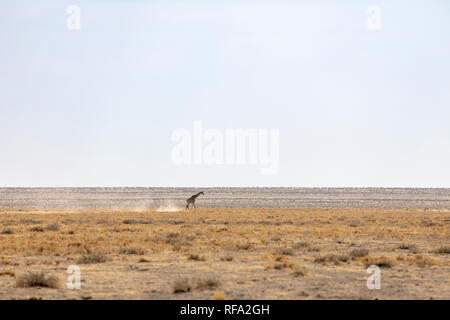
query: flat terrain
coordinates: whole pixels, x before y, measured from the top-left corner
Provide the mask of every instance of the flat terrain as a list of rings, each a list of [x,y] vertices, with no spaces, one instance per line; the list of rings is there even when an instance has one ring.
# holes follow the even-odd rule
[[[450,299],[450,212],[446,210],[392,209],[348,209],[204,208],[192,211],[165,212],[161,209],[0,209],[0,299],[265,299]],[[71,265],[78,265],[81,271],[81,290],[70,290],[66,288],[67,268]],[[366,284],[369,275],[365,268],[370,265],[379,265],[381,272],[381,289],[369,290]],[[31,287],[38,284],[45,287]]]
[[[0,208],[127,208],[142,209],[172,206],[177,207],[183,207],[187,198],[200,191],[205,191],[205,196],[201,198],[200,206],[205,208],[340,208],[429,209],[450,209],[450,188],[292,188],[283,188],[139,188],[0,188]]]

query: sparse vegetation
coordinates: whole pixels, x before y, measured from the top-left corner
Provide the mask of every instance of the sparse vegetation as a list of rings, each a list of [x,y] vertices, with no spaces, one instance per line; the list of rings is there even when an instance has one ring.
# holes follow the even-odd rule
[[[44,231],[43,227],[39,226],[37,226],[30,228],[30,231],[33,232],[44,232]]]
[[[12,234],[14,233],[12,229],[5,229],[3,230],[2,230],[1,234],[8,235]]]
[[[435,250],[435,253],[440,254],[450,254],[450,246],[443,246]]]
[[[302,276],[300,277],[302,277],[306,276],[308,272],[307,271],[306,267],[302,266],[300,266],[296,265],[293,270],[292,275],[296,277]]]
[[[188,260],[199,261],[206,261],[206,258],[203,256],[201,256],[197,254],[191,254],[188,256]]]
[[[351,259],[354,259],[367,256],[369,254],[369,250],[361,248],[359,249],[355,249],[351,251],[349,255],[350,255]]]
[[[175,281],[173,285],[173,293],[183,293],[190,292],[192,289],[191,283],[189,279],[187,278],[182,278],[175,280]]]
[[[293,245],[293,249],[301,249],[309,247],[309,243],[305,242],[298,242]]]
[[[345,255],[328,254],[328,255],[323,256],[316,258],[315,258],[314,262],[319,263],[325,264],[326,263],[332,263],[336,265],[338,265],[349,260],[349,257]]]
[[[52,225],[47,225],[49,226],[45,227],[45,230],[50,231],[58,231],[59,229],[59,225],[55,224],[50,224]]]
[[[297,290],[291,290],[291,285],[299,283],[310,298],[324,298],[337,297],[345,290],[347,297],[361,298],[360,292],[353,289],[348,283],[367,278],[364,268],[372,264],[392,269],[387,275],[397,276],[397,272],[404,272],[405,277],[395,277],[402,289],[400,293],[387,286],[378,294],[379,298],[406,298],[429,297],[429,292],[433,292],[433,298],[449,298],[450,291],[442,280],[450,264],[449,245],[445,242],[450,232],[444,226],[449,212],[403,210],[363,209],[245,209],[201,208],[191,212],[158,213],[150,209],[143,212],[132,212],[128,209],[117,209],[112,212],[108,209],[58,210],[25,209],[20,212],[0,208],[0,224],[3,230],[0,235],[0,288],[9,288],[4,297],[27,298],[31,297],[64,298],[67,293],[77,295],[76,291],[56,290],[45,290],[45,295],[38,294],[36,289],[14,288],[16,280],[29,271],[42,271],[66,279],[65,269],[70,265],[79,265],[82,270],[82,279],[92,292],[82,294],[93,299],[113,298],[178,298],[171,293],[178,291],[183,299],[210,298],[225,292],[227,299],[275,299],[279,298],[298,299]],[[418,281],[405,281],[416,277],[427,284],[428,292],[415,285]],[[425,219],[435,222],[434,226],[423,225]],[[357,221],[357,228],[349,226]],[[334,285],[328,285],[332,276]],[[186,275],[187,283],[180,280]],[[177,276],[181,282],[175,286]]]
[[[412,253],[416,253],[418,252],[418,248],[417,245],[413,244],[408,244],[402,243],[399,247],[399,249],[403,250],[407,250],[411,252]]]
[[[5,271],[0,271],[0,276],[8,275],[12,277],[16,276],[15,275],[15,272],[11,270],[3,270]]]
[[[364,262],[366,268],[372,265],[379,266],[377,267],[384,268],[390,268],[395,265],[394,260],[385,256],[375,257],[373,257],[367,256]]]
[[[185,278],[180,278],[175,281],[173,285],[173,293],[184,293],[189,292],[193,290],[203,291],[204,290],[209,290],[214,289],[220,286],[220,282],[217,278],[213,277],[207,277],[203,278],[191,279],[184,277]]]
[[[145,254],[145,250],[140,247],[134,246],[136,247],[126,247],[120,248],[119,254],[131,255],[141,255]]]
[[[108,260],[106,255],[104,253],[100,252],[95,252],[97,253],[91,253],[81,256],[77,261],[77,263],[82,264],[105,263],[103,262],[106,262]]]
[[[275,254],[282,255],[286,255],[290,256],[294,255],[294,251],[292,249],[286,248],[277,248],[279,249],[275,250]]]
[[[23,275],[17,278],[16,283],[16,287],[38,287],[53,288],[55,289],[59,287],[59,281],[56,277],[51,275],[47,276],[44,272],[36,273],[32,272],[25,275]]]

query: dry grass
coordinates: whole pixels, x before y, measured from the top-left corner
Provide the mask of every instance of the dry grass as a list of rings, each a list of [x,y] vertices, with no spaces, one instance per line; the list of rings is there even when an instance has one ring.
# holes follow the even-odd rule
[[[369,257],[371,256],[364,258],[365,266],[366,268],[372,265],[379,266],[377,267],[384,268],[390,268],[394,266],[395,264],[394,260],[390,258],[385,256],[375,257]]]
[[[178,279],[173,283],[173,288],[172,293],[186,293],[195,290],[202,291],[215,289],[219,287],[221,283],[217,278],[209,276],[211,277],[192,279],[186,277]]]
[[[5,271],[0,271],[0,276],[8,275],[12,277],[16,276],[15,275],[15,272],[11,270],[3,270]]]
[[[97,253],[92,253],[86,254],[80,257],[77,261],[78,264],[85,264],[102,263],[106,262],[108,260],[106,255],[104,253],[100,252],[95,252]]]
[[[144,255],[145,253],[145,249],[142,248],[137,246],[133,246],[135,247],[127,247],[121,248],[119,252],[120,254],[131,255]]]
[[[172,292],[186,292],[179,297],[210,299],[218,287],[226,293],[227,299],[245,299],[298,298],[296,290],[285,290],[295,281],[301,281],[302,289],[309,298],[322,297],[371,298],[355,289],[367,275],[366,267],[374,264],[383,268],[383,281],[393,281],[396,285],[377,293],[381,297],[428,298],[432,291],[433,298],[450,298],[450,284],[444,279],[450,279],[450,259],[448,241],[450,234],[448,211],[357,209],[199,209],[186,212],[159,213],[153,209],[136,212],[125,209],[81,209],[77,210],[49,209],[0,210],[0,223],[3,227],[0,237],[0,269],[16,275],[0,277],[1,298],[39,296],[35,293],[26,293],[14,287],[17,275],[39,270],[67,279],[66,267],[73,264],[81,264],[83,284],[92,291],[83,294],[95,298],[119,297],[143,299],[173,298]],[[65,290],[51,290],[45,298],[57,297],[65,300],[71,294],[81,299],[81,293]],[[209,274],[220,274],[220,282],[207,280]],[[414,277],[427,284],[425,289],[410,279]],[[172,281],[181,275],[189,275],[187,282],[180,277],[176,285]]]
[[[319,263],[325,264],[327,263],[331,263],[336,265],[340,265],[341,263],[346,262],[349,260],[349,257],[345,255],[327,254],[329,255],[322,256],[315,258],[314,262]]]
[[[199,261],[206,261],[206,258],[203,256],[201,256],[197,254],[191,254],[188,256],[188,260]]]
[[[364,249],[360,248],[361,249],[355,249],[350,252],[350,258],[354,260],[354,259],[367,256],[369,254],[369,250],[368,249]]]
[[[435,250],[435,253],[440,254],[450,254],[450,246],[443,246]]]

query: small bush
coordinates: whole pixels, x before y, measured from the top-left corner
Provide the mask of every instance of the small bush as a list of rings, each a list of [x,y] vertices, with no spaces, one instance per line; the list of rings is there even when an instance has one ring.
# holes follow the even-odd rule
[[[233,257],[231,256],[226,256],[224,257],[223,257],[219,260],[224,261],[233,261]]]
[[[192,288],[191,284],[188,278],[182,278],[175,280],[175,281],[173,285],[173,293],[182,293],[189,292],[193,289]]]
[[[104,253],[98,252],[96,253],[92,253],[81,256],[77,261],[77,263],[82,264],[102,263],[106,262],[107,261],[107,257]]]
[[[379,257],[367,257],[365,262],[365,266],[366,268],[372,265],[375,265],[381,268],[392,268],[390,267],[394,266],[394,261],[391,259],[387,257],[383,256]]]
[[[173,285],[173,293],[183,293],[190,292],[195,289],[200,291],[214,289],[220,286],[220,281],[214,277],[210,277],[197,279],[190,279],[186,277],[184,278],[180,278],[176,280]]]
[[[302,276],[303,278],[307,273],[307,269],[305,267],[301,266],[295,266],[293,270],[292,275],[296,277]]]
[[[418,248],[417,247],[415,244],[404,244],[404,243],[399,246],[399,249],[404,250],[408,250],[413,253],[417,253],[418,252]]]
[[[251,244],[247,243],[248,244],[236,244],[236,248],[240,250],[249,250],[251,248]]]
[[[119,252],[120,254],[133,255],[141,255],[145,254],[145,250],[139,247],[123,247],[125,248],[121,248]]]
[[[350,254],[349,254],[352,259],[354,259],[367,256],[369,253],[370,252],[366,249],[355,249],[351,251]]]
[[[198,279],[196,280],[195,289],[201,290],[205,290],[214,289],[220,286],[220,281],[217,279],[213,277],[207,277],[209,278]]]
[[[9,229],[5,229],[0,233],[2,234],[9,235],[14,233],[13,230]]]
[[[347,262],[349,259],[349,257],[344,255],[340,255],[331,254],[324,256],[316,258],[315,258],[314,262],[319,263],[324,263],[328,262],[333,263],[336,265],[337,265],[343,262]]]
[[[298,242],[293,245],[293,249],[300,249],[309,247],[309,244],[306,242]]]
[[[41,272],[42,273],[30,273],[17,278],[16,283],[16,287],[39,287],[54,288],[58,288],[59,286],[59,281],[56,277],[52,276],[46,276],[45,273]]]
[[[435,250],[435,253],[440,254],[450,254],[450,246],[443,246]]]
[[[291,263],[283,262],[284,263],[279,263],[271,264],[265,267],[265,270],[269,270],[272,269],[277,270],[290,269],[294,270],[297,266],[295,264]]]
[[[275,252],[275,254],[282,255],[286,255],[290,256],[294,255],[294,253],[292,249],[284,248],[278,248]]]
[[[34,232],[44,232],[44,229],[42,227],[38,226],[34,227],[33,227],[29,229],[29,231]]]
[[[3,271],[0,271],[0,276],[7,275],[11,276],[12,277],[16,276],[15,275],[15,272],[11,270],[7,270]]]
[[[45,229],[45,230],[52,231],[59,231],[59,225],[55,224],[50,224],[52,225],[48,225]]]
[[[206,258],[197,254],[191,254],[188,256],[188,260],[199,261],[206,261]]]

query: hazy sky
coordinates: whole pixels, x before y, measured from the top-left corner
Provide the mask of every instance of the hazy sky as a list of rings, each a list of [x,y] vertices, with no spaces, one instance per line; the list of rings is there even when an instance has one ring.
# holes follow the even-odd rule
[[[42,1],[0,0],[0,186],[371,186],[450,187],[450,4],[447,0],[435,1],[128,1],[102,0]],[[271,175],[260,175],[259,165],[176,165],[170,157],[173,149],[172,132],[182,129],[192,131],[194,121],[201,121],[204,129],[279,129],[279,171]],[[373,30],[366,27],[368,5],[378,5],[381,10],[381,30]],[[69,30],[66,24],[69,14],[65,11],[71,4],[81,7],[81,30]]]

